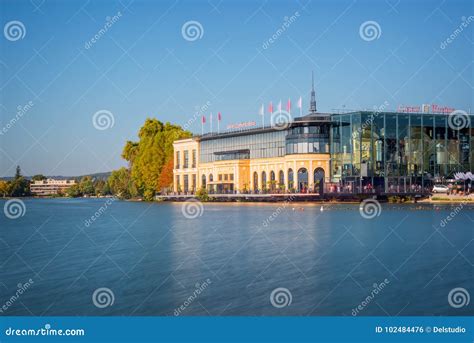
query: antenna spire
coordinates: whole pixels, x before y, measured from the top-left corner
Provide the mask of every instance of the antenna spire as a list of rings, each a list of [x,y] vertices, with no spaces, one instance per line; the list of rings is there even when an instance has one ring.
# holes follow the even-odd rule
[[[312,70],[312,89],[311,94],[310,109],[310,113],[316,113],[317,111],[316,102],[314,86],[314,73]]]

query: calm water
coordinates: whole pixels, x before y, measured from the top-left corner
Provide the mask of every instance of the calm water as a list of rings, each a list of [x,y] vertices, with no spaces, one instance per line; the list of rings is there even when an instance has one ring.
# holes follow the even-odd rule
[[[474,299],[469,305],[456,309],[448,304],[448,294],[453,288],[463,287],[474,297],[474,244],[473,240],[474,206],[466,206],[442,228],[440,222],[449,216],[456,206],[382,205],[381,215],[373,219],[362,219],[358,205],[325,205],[321,212],[321,205],[292,204],[282,208],[282,204],[204,204],[202,216],[190,220],[182,215],[182,203],[147,203],[114,201],[88,228],[84,222],[103,206],[107,199],[25,199],[26,211],[25,216],[12,220],[1,213],[0,268],[0,307],[17,292],[18,284],[24,285],[31,277],[33,283],[2,315],[173,315],[181,305],[181,315],[348,315],[369,296],[373,296],[360,311],[360,315],[472,315]],[[114,305],[103,308],[96,307],[92,300],[93,291],[102,287],[110,288],[114,295]],[[291,304],[281,308],[273,307],[270,298],[273,290],[282,287],[291,292]],[[375,295],[374,284],[386,283]]]

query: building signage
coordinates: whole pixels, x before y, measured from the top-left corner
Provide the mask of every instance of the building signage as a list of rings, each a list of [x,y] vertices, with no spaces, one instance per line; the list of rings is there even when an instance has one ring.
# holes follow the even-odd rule
[[[247,122],[235,123],[227,125],[227,129],[241,129],[245,128],[254,127],[256,126],[256,122],[254,121],[249,121]]]
[[[448,114],[456,110],[454,108],[446,106],[441,106],[437,104],[422,104],[421,106],[417,105],[399,105],[397,109],[397,112],[406,113],[441,113]]]

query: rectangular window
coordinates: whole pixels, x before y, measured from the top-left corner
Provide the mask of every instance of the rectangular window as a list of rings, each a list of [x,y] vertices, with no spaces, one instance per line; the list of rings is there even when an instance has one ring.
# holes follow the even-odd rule
[[[232,182],[234,179],[234,174],[229,174],[229,177]]]
[[[196,149],[192,150],[192,168],[196,168],[196,150],[194,150]]]
[[[180,152],[178,151],[176,151],[176,169],[179,169],[180,167]]]
[[[185,150],[184,153],[184,159],[183,168],[188,168],[189,158],[189,151]]]
[[[188,192],[189,188],[189,184],[188,175],[184,175],[184,192]]]
[[[224,174],[224,180],[227,181],[228,179],[228,174]]]
[[[222,174],[218,174],[218,180],[221,181],[222,181]]]

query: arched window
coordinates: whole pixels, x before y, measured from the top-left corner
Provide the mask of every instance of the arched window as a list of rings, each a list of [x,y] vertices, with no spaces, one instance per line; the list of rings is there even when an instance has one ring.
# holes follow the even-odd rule
[[[269,187],[273,192],[276,188],[276,182],[275,173],[276,172],[272,171],[270,173],[270,187]]]
[[[264,170],[261,175],[262,183],[262,189],[266,189],[267,187],[267,182],[266,173]]]
[[[288,187],[289,189],[294,188],[294,176],[293,171],[290,167],[290,169],[288,169]]]
[[[202,188],[206,188],[206,175],[204,174],[203,173],[202,178],[201,184]]]
[[[300,168],[298,171],[298,191],[304,193],[306,193],[308,188],[308,172],[306,168]]]
[[[284,187],[284,174],[283,170],[280,170],[279,173],[279,185],[280,187]]]
[[[259,173],[255,172],[253,174],[253,189],[254,191],[258,191],[258,174]]]
[[[213,174],[211,174],[213,173],[209,174],[209,182],[213,182]]]
[[[314,171],[314,191],[320,194],[320,195],[323,194],[324,190],[325,173],[323,168],[316,168]]]

